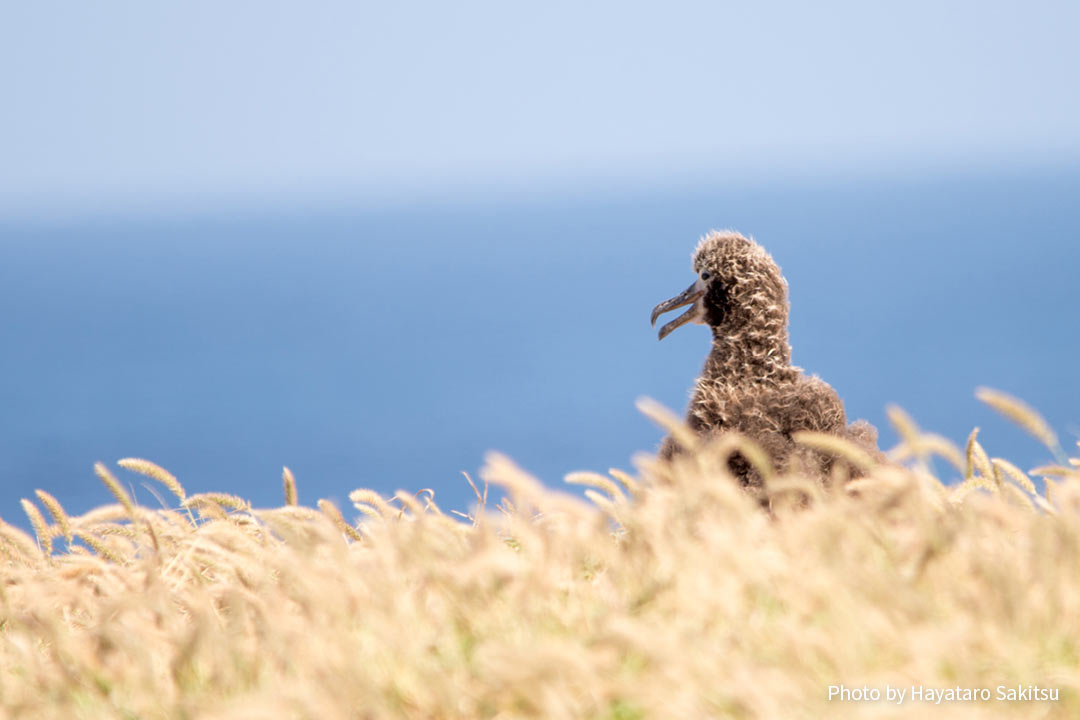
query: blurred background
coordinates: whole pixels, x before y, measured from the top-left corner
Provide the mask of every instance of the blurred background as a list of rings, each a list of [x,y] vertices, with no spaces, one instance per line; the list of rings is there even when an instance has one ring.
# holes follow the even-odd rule
[[[351,488],[434,490],[442,508],[467,509],[472,495],[460,472],[476,473],[488,449],[502,450],[553,486],[570,470],[630,467],[633,453],[654,450],[663,434],[633,408],[636,397],[652,397],[681,412],[710,345],[707,329],[689,326],[658,344],[648,312],[691,282],[689,258],[699,236],[711,228],[737,228],[768,247],[791,283],[793,360],[835,385],[849,412],[879,425],[885,449],[896,442],[883,410],[897,402],[923,425],[962,443],[975,424],[989,452],[1028,467],[1050,460],[1046,450],[973,399],[983,384],[1019,395],[1044,413],[1069,447],[1080,433],[1077,310],[1080,305],[1080,6],[1072,2],[744,3],[507,3],[193,2],[7,3],[0,18],[0,517],[23,524],[19,500],[44,487],[76,513],[110,499],[92,473],[92,462],[144,456],[169,468],[190,491],[227,490],[265,506],[281,503],[281,466],[296,472],[302,503],[330,497],[345,508]],[[133,476],[117,470],[146,505],[157,503]]]

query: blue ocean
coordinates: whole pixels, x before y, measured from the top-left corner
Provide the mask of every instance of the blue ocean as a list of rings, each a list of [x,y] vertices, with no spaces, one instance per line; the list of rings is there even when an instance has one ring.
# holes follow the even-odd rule
[[[707,329],[690,325],[658,343],[649,310],[692,282],[689,259],[699,236],[711,228],[735,228],[758,239],[780,264],[790,284],[793,361],[835,386],[850,414],[878,424],[884,449],[897,441],[884,416],[888,403],[901,405],[924,427],[962,443],[975,425],[988,452],[1029,468],[1050,460],[1048,451],[973,398],[978,385],[1006,390],[1039,409],[1074,450],[1079,430],[1080,170],[1018,171],[946,173],[879,180],[670,186],[453,202],[419,202],[382,210],[358,200],[309,210],[248,205],[229,210],[0,220],[0,517],[24,525],[19,499],[46,488],[74,514],[111,500],[91,466],[129,456],[149,458],[174,472],[190,492],[225,490],[265,507],[282,503],[281,466],[293,469],[304,504],[328,497],[347,509],[350,489],[432,489],[442,509],[467,509],[473,495],[461,471],[475,475],[489,450],[503,451],[551,486],[573,470],[631,469],[634,453],[654,451],[663,433],[635,409],[635,399],[647,395],[681,412],[710,344]],[[158,505],[140,477],[116,469],[144,505]]]

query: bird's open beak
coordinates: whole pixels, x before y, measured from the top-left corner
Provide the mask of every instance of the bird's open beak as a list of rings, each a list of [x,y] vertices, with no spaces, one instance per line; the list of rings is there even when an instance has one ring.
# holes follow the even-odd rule
[[[673,320],[661,327],[658,334],[661,341],[676,329],[690,322],[697,320],[701,312],[701,307],[696,303],[706,292],[699,279],[686,290],[677,296],[658,304],[652,311],[651,322],[654,327],[658,317],[662,314],[693,303],[691,308]]]

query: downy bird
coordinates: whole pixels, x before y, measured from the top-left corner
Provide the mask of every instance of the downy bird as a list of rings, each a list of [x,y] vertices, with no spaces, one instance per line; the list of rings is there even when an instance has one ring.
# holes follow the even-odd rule
[[[771,256],[758,243],[734,231],[711,231],[701,240],[693,256],[692,267],[697,279],[684,292],[657,305],[652,312],[652,324],[663,314],[689,305],[686,311],[660,328],[659,340],[688,323],[708,325],[712,334],[712,347],[694,389],[687,414],[687,425],[701,437],[735,430],[759,444],[777,469],[797,469],[824,479],[832,469],[833,457],[796,444],[792,436],[799,431],[814,431],[843,437],[856,443],[876,459],[884,458],[877,448],[877,429],[863,420],[848,425],[843,403],[830,385],[792,365],[788,333],[787,282]],[[745,485],[760,485],[761,479],[747,460],[737,453],[729,463],[731,471]],[[667,460],[683,450],[672,436],[666,437],[659,454]]]

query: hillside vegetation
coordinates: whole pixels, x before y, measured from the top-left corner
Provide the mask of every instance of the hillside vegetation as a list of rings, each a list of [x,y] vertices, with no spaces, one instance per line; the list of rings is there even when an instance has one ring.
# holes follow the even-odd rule
[[[799,441],[844,458],[826,485],[771,469],[746,441],[727,436],[667,465],[641,456],[635,473],[573,474],[567,480],[587,487],[587,498],[546,488],[502,455],[489,455],[473,509],[462,515],[439,509],[429,491],[384,497],[362,489],[350,494],[355,508],[298,505],[296,481],[285,470],[285,506],[260,510],[228,494],[187,495],[179,480],[148,461],[129,459],[95,469],[115,501],[78,517],[66,515],[59,500],[44,492],[22,502],[37,537],[0,522],[0,718],[317,718],[321,720],[395,718],[730,718],[917,717],[1080,717],[1080,460],[1068,458],[1038,415],[1009,397],[987,390],[980,396],[1045,442],[1056,463],[1029,473],[985,453],[974,433],[964,449],[921,431],[898,409],[890,414],[905,442],[891,452],[893,464],[873,467],[860,450],[825,436],[802,436]],[[762,498],[743,491],[727,478],[727,457],[736,450],[757,464],[766,480]],[[126,485],[150,481],[168,500],[161,509],[135,505]],[[642,409],[674,432],[683,432],[668,412],[645,402]],[[845,483],[846,468],[866,465],[870,475]]]

